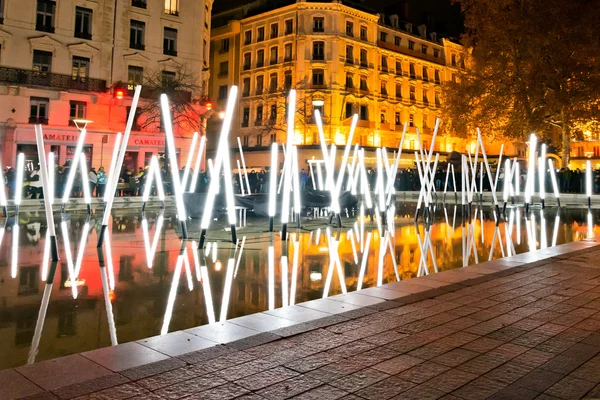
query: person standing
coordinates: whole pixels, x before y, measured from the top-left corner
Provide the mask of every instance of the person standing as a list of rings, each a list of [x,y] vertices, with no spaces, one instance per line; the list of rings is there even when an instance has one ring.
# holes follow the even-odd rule
[[[103,197],[104,195],[105,190],[107,182],[107,177],[103,166],[101,166],[98,171],[97,178],[97,185],[96,196],[99,197]]]
[[[94,192],[96,188],[97,184],[97,174],[94,167],[92,167],[88,173],[88,178],[90,190],[90,194],[92,198],[93,197],[95,196]]]
[[[40,167],[39,166],[35,166],[29,177],[31,197],[32,199],[43,198],[42,184],[39,171]]]

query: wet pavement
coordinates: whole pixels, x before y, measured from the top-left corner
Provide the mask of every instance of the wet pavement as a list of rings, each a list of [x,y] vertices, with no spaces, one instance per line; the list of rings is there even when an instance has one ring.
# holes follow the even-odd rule
[[[141,399],[343,399],[567,399],[600,397],[600,248],[595,241],[585,240],[457,269],[316,300],[144,340],[0,371],[0,398],[18,398]]]

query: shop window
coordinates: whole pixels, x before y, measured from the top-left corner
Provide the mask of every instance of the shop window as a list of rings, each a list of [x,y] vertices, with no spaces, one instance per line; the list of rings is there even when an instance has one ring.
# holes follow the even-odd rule
[[[177,56],[177,39],[178,33],[177,29],[165,27],[164,30],[163,49],[163,53],[166,55]]]
[[[54,33],[54,21],[56,6],[56,2],[47,0],[38,0],[36,10],[36,30],[50,33]]]
[[[176,16],[179,15],[179,0],[165,0],[165,14],[172,15]]]
[[[136,85],[141,85],[143,82],[143,72],[144,72],[142,67],[134,66],[129,66],[128,69],[128,90],[132,91],[135,89]]]
[[[92,28],[93,14],[93,10],[77,6],[75,13],[75,22],[74,35],[75,37],[90,40],[92,39]]]
[[[134,20],[130,20],[130,40],[129,47],[133,49],[144,50],[145,48],[145,37],[144,39],[145,33],[145,23],[141,21]]]
[[[30,112],[29,123],[38,124],[48,124],[49,104],[49,98],[32,97],[30,99]]]
[[[74,120],[81,119],[86,119],[87,104],[86,102],[78,101],[70,101],[70,112],[69,125],[75,126]]]
[[[88,169],[91,165],[92,155],[92,146],[83,146],[82,149],[82,154],[84,155],[87,165]],[[76,150],[76,146],[67,146],[66,149],[66,161],[72,164],[75,154]],[[137,151],[135,154],[137,155]]]
[[[73,80],[80,82],[85,82],[88,77],[89,69],[90,59],[85,57],[73,56],[72,61],[72,76]]]

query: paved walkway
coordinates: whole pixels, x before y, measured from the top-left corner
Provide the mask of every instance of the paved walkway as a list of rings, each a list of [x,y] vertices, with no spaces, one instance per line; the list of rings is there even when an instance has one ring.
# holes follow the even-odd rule
[[[111,367],[117,358],[127,358],[128,344],[117,346],[119,353],[104,352],[106,358],[77,355],[0,372],[0,398],[13,398],[31,393],[30,399],[234,399],[390,399],[561,399],[600,398],[600,246],[588,242],[558,247],[416,279],[283,309],[271,315],[298,320],[316,310],[329,315],[254,335],[238,339],[230,329],[215,327],[212,332],[227,343],[131,368]],[[230,325],[243,326],[232,319]]]

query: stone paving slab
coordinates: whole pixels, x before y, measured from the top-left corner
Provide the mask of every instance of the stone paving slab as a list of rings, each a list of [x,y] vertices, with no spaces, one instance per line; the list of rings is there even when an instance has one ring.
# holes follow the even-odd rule
[[[583,241],[508,259],[503,259],[365,290],[235,319],[214,326],[197,328],[0,372],[0,399],[304,399],[560,399],[600,398],[600,246],[594,241]]]

